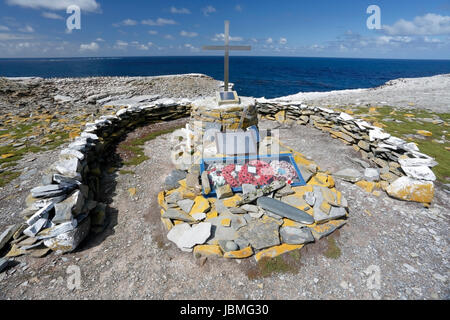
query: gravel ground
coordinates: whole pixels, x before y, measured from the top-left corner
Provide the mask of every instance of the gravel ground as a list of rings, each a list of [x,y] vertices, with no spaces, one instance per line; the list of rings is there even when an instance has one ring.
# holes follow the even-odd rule
[[[450,74],[444,74],[431,77],[419,78],[409,78],[392,80],[381,86],[376,88],[366,89],[346,90],[326,92],[301,93],[281,98],[275,100],[298,100],[322,106],[335,105],[339,106],[346,105],[387,105],[397,107],[419,109],[426,109],[434,112],[443,113],[450,111]]]
[[[349,201],[350,215],[347,224],[334,236],[342,254],[336,259],[326,258],[320,250],[321,242],[305,246],[301,251],[301,267],[296,274],[277,274],[267,278],[251,280],[247,277],[247,271],[255,266],[254,258],[244,261],[208,259],[203,266],[190,253],[182,253],[165,236],[160,222],[156,196],[166,176],[173,168],[168,160],[170,135],[164,135],[146,143],[145,151],[149,159],[133,169],[134,175],[107,174],[103,183],[110,196],[108,212],[111,222],[103,234],[91,237],[73,254],[62,256],[50,255],[40,260],[22,256],[16,260],[21,264],[0,275],[0,299],[238,299],[450,299],[448,283],[449,269],[448,257],[449,203],[448,194],[438,187],[435,200],[430,209],[414,203],[407,203],[392,199],[383,194],[380,198],[367,194],[357,186],[337,180],[337,187]],[[348,157],[360,157],[354,150],[312,127],[294,126],[290,128],[280,128],[280,138],[287,145],[313,159],[319,166],[332,172],[344,168],[359,168]],[[67,287],[73,264],[81,269],[81,288],[70,291]],[[277,123],[262,120],[261,128],[275,128]],[[130,196],[129,187],[138,189],[135,196]],[[379,288],[376,280],[379,274]]]

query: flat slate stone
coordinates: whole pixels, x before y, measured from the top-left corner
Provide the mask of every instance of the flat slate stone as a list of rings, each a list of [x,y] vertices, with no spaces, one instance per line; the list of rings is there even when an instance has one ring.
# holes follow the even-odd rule
[[[66,187],[61,187],[60,185],[56,184],[53,184],[45,186],[41,186],[31,189],[31,193],[34,198],[47,198],[56,197],[64,194],[68,191]]]
[[[211,227],[212,227],[211,223],[203,222],[196,225],[194,225],[182,234],[178,241],[177,245],[182,248],[190,249],[196,245],[204,244],[211,235]]]
[[[185,199],[177,202],[178,206],[186,213],[189,214],[194,204],[194,201],[190,199]]]
[[[283,242],[289,244],[302,244],[312,242],[314,242],[314,238],[310,230],[311,229],[306,228],[284,227],[283,226],[280,230],[280,234],[282,241]]]
[[[278,200],[267,197],[262,197],[257,200],[257,205],[266,210],[283,217],[288,218],[294,221],[306,224],[314,224],[314,219],[310,215],[303,211],[289,205]]]
[[[314,174],[304,166],[300,165],[298,167],[303,178],[306,183],[309,182],[309,181]]]
[[[0,234],[0,250],[8,243],[16,232],[20,227],[22,225],[18,224],[16,225],[14,225],[7,227],[5,231]]]
[[[164,187],[167,190],[175,189],[179,187],[180,187],[179,181],[186,178],[186,172],[181,170],[173,170],[166,178],[165,180]]]
[[[88,216],[82,220],[78,221],[78,226],[74,229],[70,231],[57,235],[56,237],[44,240],[44,245],[54,251],[57,251],[62,253],[71,252],[76,249],[79,245],[86,237],[89,233],[91,226],[91,218]]]
[[[164,218],[168,218],[171,219],[184,221],[187,222],[194,222],[196,221],[194,218],[187,214],[181,211],[181,210],[171,208],[164,212],[165,213],[161,216]]]
[[[238,231],[239,236],[243,238],[248,240],[253,248],[258,250],[278,245],[280,244],[279,233],[279,222],[271,218],[264,219],[257,219],[253,220],[246,226],[242,228]]]
[[[355,169],[347,168],[349,169],[344,169],[339,171],[332,175],[334,176],[334,177],[354,183],[359,181],[362,177],[362,173]]]

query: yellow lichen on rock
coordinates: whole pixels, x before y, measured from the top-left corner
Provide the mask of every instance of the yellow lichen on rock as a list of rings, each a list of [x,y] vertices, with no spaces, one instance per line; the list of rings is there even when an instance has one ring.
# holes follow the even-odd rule
[[[401,177],[395,181],[390,185],[386,188],[386,192],[391,196],[398,199],[408,201],[423,203],[431,203],[434,197],[434,184],[430,181],[425,181],[417,180],[407,177]]]
[[[332,188],[335,186],[335,182],[332,176],[325,173],[320,172],[313,176],[307,184],[311,186],[314,185],[330,188]]]
[[[222,257],[223,255],[222,250],[221,250],[219,245],[197,245],[196,247],[195,245],[193,252],[194,256],[199,255],[207,257],[214,257],[212,256]]]
[[[167,206],[165,202],[165,196],[164,191],[161,191],[158,195],[157,199],[159,206],[163,208],[165,210],[167,210]]]
[[[161,220],[167,231],[170,231],[174,225],[173,224],[170,219],[164,218],[161,217]],[[162,213],[164,212],[163,210]]]
[[[432,132],[424,130],[417,130],[417,134],[427,137],[431,137],[433,134]]]
[[[252,247],[247,247],[245,248],[237,251],[233,251],[225,252],[224,254],[224,258],[233,259],[242,259],[247,258],[253,255],[253,251]]]
[[[223,204],[227,207],[237,207],[237,203],[242,200],[242,198],[239,194],[235,194],[235,195],[229,198],[225,199],[223,199]]]
[[[265,249],[257,253],[255,256],[256,261],[258,261],[262,259],[263,258],[274,258],[280,255],[297,249],[301,249],[304,245],[302,244],[298,245],[283,244],[266,249]]]
[[[194,204],[191,210],[191,214],[199,213],[203,213],[207,212],[210,208],[211,207],[209,201],[205,198],[202,196],[196,196],[194,200]]]
[[[372,193],[372,192],[376,186],[376,184],[375,182],[371,182],[363,180],[356,182],[355,184],[364,190],[368,193]]]
[[[221,220],[221,225],[225,227],[230,227],[231,223],[231,219],[229,218],[225,218]]]
[[[209,211],[206,215],[206,219],[209,220],[207,219],[212,219],[218,217],[218,214],[216,210],[213,210]]]
[[[287,111],[283,110],[275,114],[275,118],[277,122],[282,123],[284,123],[286,119],[286,112]]]

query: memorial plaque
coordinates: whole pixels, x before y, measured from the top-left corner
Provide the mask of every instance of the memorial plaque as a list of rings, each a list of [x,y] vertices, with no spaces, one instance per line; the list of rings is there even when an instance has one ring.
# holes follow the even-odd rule
[[[216,142],[217,150],[218,154],[221,154],[229,156],[238,155],[256,155],[258,150],[256,140],[255,142],[254,135],[250,132],[226,132],[228,133],[216,132]]]

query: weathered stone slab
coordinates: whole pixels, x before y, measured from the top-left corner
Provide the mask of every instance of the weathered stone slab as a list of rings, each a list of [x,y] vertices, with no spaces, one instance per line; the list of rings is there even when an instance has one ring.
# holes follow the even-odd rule
[[[178,209],[170,208],[167,210],[166,210],[162,216],[164,218],[172,219],[177,220],[188,222],[194,222],[196,221],[194,218]]]
[[[261,187],[261,188],[256,190],[256,192],[252,192],[247,194],[243,194],[242,198],[243,199],[238,202],[238,206],[251,203],[261,197],[265,195],[268,195],[282,188],[286,185],[286,181],[282,181],[276,180],[269,184],[269,185]]]
[[[0,235],[0,250],[11,240],[13,236],[21,226],[20,224],[15,224],[17,225],[12,225],[6,228]]]
[[[178,206],[186,213],[189,214],[194,204],[194,201],[190,199],[184,199],[177,202]]]
[[[364,172],[364,179],[367,181],[371,182],[375,181],[379,181],[380,179],[380,172],[378,169],[370,168],[366,168]]]
[[[186,172],[181,170],[174,170],[166,177],[164,185],[165,190],[169,190],[178,188],[179,187],[180,187],[179,181],[186,178]]]
[[[310,228],[313,235],[316,241],[317,241],[329,235],[339,228],[346,224],[346,220],[333,220],[333,221],[326,222],[328,223],[318,225],[311,228]]]
[[[280,234],[282,242],[289,244],[302,244],[312,242],[314,241],[314,238],[310,230],[311,229],[306,228],[284,227],[283,226],[280,230]]]
[[[7,268],[11,265],[12,261],[6,258],[0,258],[0,273],[1,273]]]
[[[203,190],[205,195],[207,195],[211,192],[211,188],[209,179],[208,175],[206,171],[204,171],[201,175],[201,181]]]
[[[69,221],[74,217],[81,213],[84,203],[84,198],[80,191],[76,190],[72,195],[62,202],[55,204],[55,215],[51,222],[56,223],[61,223]]]
[[[211,223],[203,222],[196,225],[194,225],[183,233],[179,239],[177,243],[178,247],[188,249],[190,249],[196,245],[200,244],[204,244],[211,234]]]
[[[413,166],[415,167],[401,166],[402,169],[408,177],[409,177],[420,180],[435,181],[436,177],[432,170],[429,167],[425,166]]]
[[[226,185],[221,186],[216,189],[216,190],[217,199],[223,199],[228,198],[233,196],[233,193],[231,188],[230,185],[226,184]]]
[[[74,230],[64,233],[60,234],[54,238],[44,240],[44,245],[54,251],[63,252],[61,253],[71,252],[77,248],[81,242],[85,239],[89,232],[91,224],[91,220],[89,216],[79,222],[78,221],[78,225]]]
[[[305,182],[305,183],[309,182],[309,181],[314,174],[314,173],[307,169],[305,166],[299,165],[298,167],[303,178]]]
[[[257,200],[257,205],[264,209],[280,216],[285,217],[298,222],[306,224],[314,224],[314,219],[310,215],[305,212],[287,204],[272,198],[266,197],[262,197]]]
[[[31,190],[31,193],[34,198],[50,198],[59,196],[67,193],[69,188],[61,186],[58,184],[50,184],[52,185],[42,186],[36,187]]]
[[[239,236],[243,238],[248,240],[253,248],[258,250],[273,246],[280,244],[279,233],[279,222],[269,217],[265,217],[265,219],[257,219],[253,220],[246,226],[242,228],[238,231]]]
[[[36,235],[36,239],[41,240],[52,238],[64,233],[66,233],[73,230],[77,227],[77,223],[78,225],[76,218],[71,221],[62,223],[47,229],[43,230]]]
[[[346,169],[340,170],[332,175],[335,177],[346,181],[347,181],[355,183],[356,182],[362,179],[362,173],[359,171],[355,169],[349,168]]]
[[[48,214],[47,217],[41,218],[39,219],[33,224],[26,229],[25,229],[23,233],[28,236],[31,237],[35,237],[37,233],[45,227],[49,221],[48,218]]]
[[[402,200],[409,201],[424,203],[429,203],[433,200],[434,194],[434,186],[433,182],[429,181],[422,181],[413,179],[409,177],[401,177],[396,180],[390,185],[386,189],[387,193],[392,197]]]

